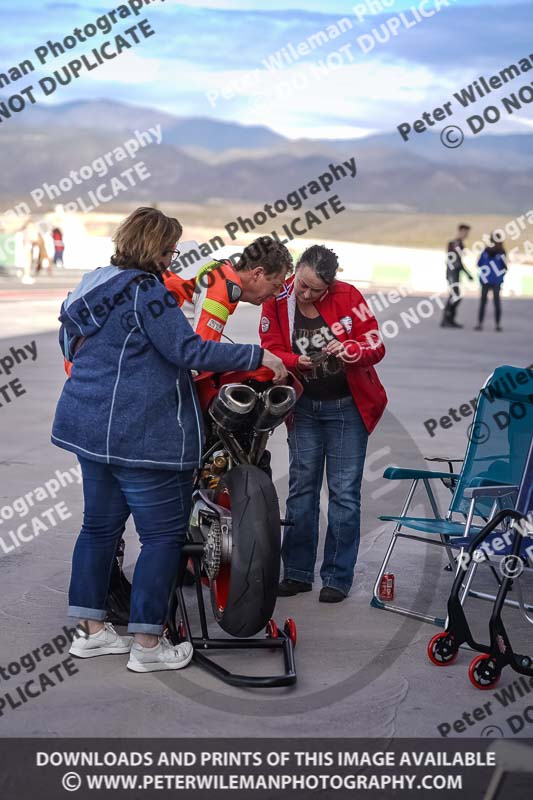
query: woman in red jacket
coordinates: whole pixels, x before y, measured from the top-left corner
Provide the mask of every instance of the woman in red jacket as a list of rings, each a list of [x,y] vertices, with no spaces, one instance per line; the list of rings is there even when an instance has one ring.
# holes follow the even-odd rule
[[[286,518],[291,524],[286,529],[282,551],[284,578],[277,592],[282,597],[312,590],[319,535],[320,494],[325,465],[329,496],[328,521],[321,574],[322,586],[319,598],[321,602],[340,602],[347,596],[352,584],[360,537],[360,490],[368,437],[381,417],[387,402],[386,394],[373,366],[384,357],[385,350],[376,321],[360,292],[350,284],[336,280],[338,261],[336,254],[324,246],[314,245],[303,253],[296,267],[295,276],[288,281],[280,295],[264,304],[260,327],[262,345],[280,357],[288,369],[297,370],[304,386],[304,392],[296,407],[289,433],[290,471]]]

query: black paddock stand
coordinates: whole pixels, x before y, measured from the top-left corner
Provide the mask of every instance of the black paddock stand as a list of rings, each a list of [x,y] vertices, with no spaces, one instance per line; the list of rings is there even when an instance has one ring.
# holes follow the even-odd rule
[[[182,556],[174,590],[171,596],[168,618],[168,636],[173,645],[185,640],[190,641],[194,648],[193,661],[226,683],[235,686],[258,688],[280,687],[294,685],[297,679],[294,656],[293,642],[290,637],[288,629],[275,631],[274,637],[262,639],[242,638],[211,638],[208,632],[201,578],[201,559],[204,552],[204,544],[186,543],[182,549]],[[251,676],[233,673],[222,667],[205,654],[210,651],[239,650],[281,650],[283,655],[285,671],[281,674],[269,676]],[[193,561],[194,579],[200,619],[201,637],[193,636],[191,629],[182,588],[189,558]]]

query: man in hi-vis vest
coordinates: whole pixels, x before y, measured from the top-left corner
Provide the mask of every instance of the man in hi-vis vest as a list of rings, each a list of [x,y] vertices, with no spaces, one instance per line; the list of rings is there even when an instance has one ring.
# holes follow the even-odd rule
[[[286,247],[270,237],[264,236],[257,239],[246,247],[236,265],[228,260],[211,260],[203,264],[191,278],[168,270],[163,276],[166,288],[173,294],[195,331],[205,339],[220,340],[228,319],[241,300],[258,306],[280,292],[287,274],[292,270],[292,259]]]

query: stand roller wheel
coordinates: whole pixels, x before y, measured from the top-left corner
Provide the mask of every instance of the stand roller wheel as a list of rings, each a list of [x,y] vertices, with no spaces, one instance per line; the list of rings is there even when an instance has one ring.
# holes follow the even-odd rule
[[[486,654],[482,654],[475,657],[472,661],[469,668],[469,678],[472,684],[477,688],[481,690],[485,690],[493,688],[498,682],[501,675],[501,671],[498,667],[494,657]]]
[[[279,638],[279,630],[277,625],[274,619],[270,619],[267,624],[265,631],[266,634],[266,638],[271,639],[275,639]]]
[[[285,633],[291,641],[294,647],[296,647],[297,639],[297,633],[295,620],[291,618],[287,618],[284,625],[284,631]]]
[[[456,661],[458,654],[458,648],[455,642],[453,635],[445,631],[441,631],[433,636],[429,642],[427,648],[427,654],[432,663],[440,667],[450,665]]]

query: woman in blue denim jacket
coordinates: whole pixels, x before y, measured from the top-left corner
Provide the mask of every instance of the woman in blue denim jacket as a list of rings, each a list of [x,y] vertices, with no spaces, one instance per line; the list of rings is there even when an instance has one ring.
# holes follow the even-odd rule
[[[57,406],[51,442],[76,454],[82,467],[84,499],[83,525],[74,549],[69,598],[69,615],[86,620],[86,632],[73,641],[70,653],[83,658],[108,654],[129,653],[128,669],[139,672],[182,668],[192,659],[192,646],[187,642],[174,647],[162,636],[169,598],[187,528],[194,470],[199,466],[203,441],[202,418],[190,369],[213,371],[252,370],[263,364],[281,378],[286,372],[279,359],[256,345],[223,344],[204,340],[195,334],[173,297],[165,288],[160,275],[170,266],[182,229],[179,222],[152,208],[139,208],[124,221],[114,237],[116,248],[110,265],[87,274],[62,305],[60,343],[71,369]],[[142,544],[133,577],[129,631],[135,636],[119,636],[110,624],[104,622],[109,579],[116,548],[131,513]]]

